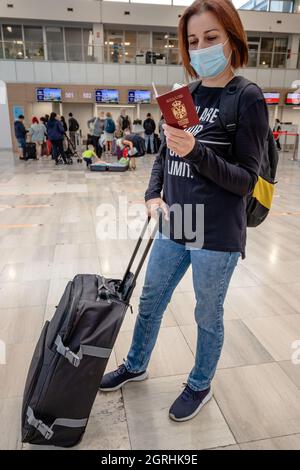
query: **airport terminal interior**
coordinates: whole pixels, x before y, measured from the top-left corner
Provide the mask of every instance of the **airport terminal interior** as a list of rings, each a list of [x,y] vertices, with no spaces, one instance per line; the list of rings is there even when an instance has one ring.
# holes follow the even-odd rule
[[[31,359],[45,322],[51,320],[67,284],[78,273],[100,274],[108,278],[122,279],[136,242],[136,237],[102,236],[104,229],[121,231],[127,223],[136,235],[146,217],[144,197],[161,141],[161,114],[152,84],[160,95],[169,91],[176,85],[188,83],[179,50],[178,22],[184,11],[192,2],[188,0],[124,0],[120,2],[96,0],[6,0],[0,2],[0,450],[54,449],[50,442],[40,445],[21,442],[21,416],[24,387]],[[129,383],[119,390],[97,393],[84,436],[75,449],[106,450],[171,449],[300,450],[300,61],[300,0],[233,0],[246,32],[249,52],[248,64],[234,72],[256,83],[263,91],[279,158],[273,202],[268,217],[260,226],[247,229],[246,258],[239,260],[230,283],[224,306],[225,342],[212,384],[213,397],[193,419],[180,423],[169,419],[169,408],[183,389],[195,361],[197,330],[194,316],[195,298],[191,267],[176,288],[166,310],[148,369],[148,380]],[[35,147],[27,132],[23,148],[16,136],[16,121],[31,130],[34,117],[48,119],[52,112],[64,117],[69,128],[71,116],[79,125],[67,130],[62,146],[68,165],[47,141]],[[132,134],[138,135],[144,147],[123,171],[90,171],[102,160],[117,168],[121,158],[128,160],[121,134],[111,141],[94,140],[97,118],[110,117],[115,124],[111,134],[117,133],[122,112]],[[130,347],[148,260],[143,266],[131,299],[132,311],[128,309],[108,362],[106,373],[122,364]],[[150,112],[154,121],[153,144],[144,139],[143,124]],[[84,155],[88,147],[96,154],[90,167]],[[143,240],[141,252],[147,243]]]

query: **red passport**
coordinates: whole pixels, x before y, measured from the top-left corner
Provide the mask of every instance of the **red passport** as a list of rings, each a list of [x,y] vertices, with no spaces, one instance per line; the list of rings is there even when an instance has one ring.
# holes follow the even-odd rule
[[[171,126],[176,128],[183,129],[199,124],[199,118],[190,92],[188,86],[185,85],[181,87],[166,93],[162,95],[156,96],[157,101],[166,123]]]

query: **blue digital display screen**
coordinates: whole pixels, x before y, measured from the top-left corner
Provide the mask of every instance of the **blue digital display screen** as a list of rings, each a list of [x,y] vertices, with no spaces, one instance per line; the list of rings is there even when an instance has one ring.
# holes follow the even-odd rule
[[[128,93],[128,103],[143,103],[150,104],[151,102],[151,91],[147,90],[129,90]]]
[[[100,89],[95,91],[95,98],[97,103],[118,103],[119,101],[119,91],[114,89]]]
[[[61,102],[62,100],[62,90],[58,88],[37,88],[36,91],[36,98],[38,102]]]

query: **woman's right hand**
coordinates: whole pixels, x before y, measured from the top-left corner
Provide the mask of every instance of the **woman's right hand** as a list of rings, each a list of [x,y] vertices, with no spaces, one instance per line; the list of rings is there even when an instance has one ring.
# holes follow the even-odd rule
[[[167,204],[160,198],[152,198],[154,199],[149,199],[146,203],[146,207],[148,216],[150,216],[156,219],[158,218],[158,211],[159,207],[162,210],[165,221],[169,221],[169,213]]]

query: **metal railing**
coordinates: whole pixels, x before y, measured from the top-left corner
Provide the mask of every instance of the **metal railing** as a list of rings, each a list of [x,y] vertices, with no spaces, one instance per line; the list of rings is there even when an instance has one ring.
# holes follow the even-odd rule
[[[149,64],[160,65],[180,65],[181,61],[179,49],[174,47],[166,48],[154,48],[138,49],[135,47],[119,44],[107,45],[102,46],[93,44],[80,44],[31,42],[15,41],[0,41],[0,59],[13,60],[52,61],[80,62],[122,64],[134,64],[145,65]],[[300,57],[299,53],[259,51],[250,48],[247,67],[268,68],[300,68]]]

